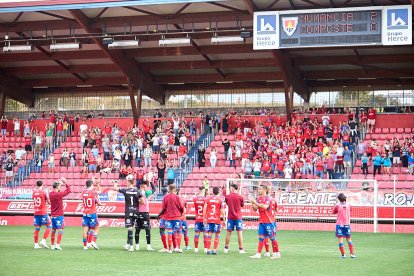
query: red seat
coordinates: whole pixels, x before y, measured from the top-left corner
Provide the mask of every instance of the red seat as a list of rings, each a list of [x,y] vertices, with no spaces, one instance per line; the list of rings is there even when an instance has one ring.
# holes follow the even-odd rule
[[[362,161],[360,160],[356,160],[355,166],[357,167],[361,167],[362,165]]]
[[[386,134],[390,133],[390,130],[387,128],[382,128],[381,132],[384,134]]]
[[[398,134],[403,134],[404,132],[404,128],[398,128],[397,131]]]
[[[398,131],[397,130],[396,128],[390,128],[389,134],[390,132],[390,134],[394,134]]]
[[[374,130],[375,135],[376,134],[380,134],[382,131],[381,130],[383,129],[377,128],[375,129]]]
[[[395,167],[393,168],[392,169],[392,173],[395,174],[400,174],[400,168],[399,167]]]
[[[405,128],[404,131],[406,133],[411,133],[411,128]]]

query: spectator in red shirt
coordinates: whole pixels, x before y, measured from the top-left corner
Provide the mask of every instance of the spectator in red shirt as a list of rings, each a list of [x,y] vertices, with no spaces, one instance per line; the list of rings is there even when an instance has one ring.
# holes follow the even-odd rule
[[[367,118],[368,132],[372,133],[375,125],[376,117],[376,110],[374,108],[370,108],[368,111]]]

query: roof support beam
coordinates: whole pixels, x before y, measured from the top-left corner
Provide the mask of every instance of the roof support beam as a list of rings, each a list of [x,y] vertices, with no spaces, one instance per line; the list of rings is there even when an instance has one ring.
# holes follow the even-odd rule
[[[6,97],[5,93],[3,92],[3,88],[0,92],[0,116],[3,116],[4,114],[5,109]]]
[[[131,60],[126,58],[122,50],[111,51],[103,45],[101,40],[97,38],[93,38],[94,41],[99,47],[112,61],[120,70],[130,82],[134,85],[136,89],[142,87],[141,80],[145,82],[145,87],[149,88],[141,92],[146,94],[150,97],[157,101],[162,101],[165,92],[162,86],[156,85],[152,81],[152,77],[139,69],[139,64]],[[78,10],[70,10],[71,14],[87,33],[101,32],[101,29],[92,28],[89,23],[89,19],[82,11]]]
[[[220,76],[224,79],[225,77],[224,73],[217,67],[215,66],[213,61],[205,54],[203,54],[201,49],[194,40],[191,40],[191,43],[192,45],[199,53]]]
[[[138,124],[139,115],[138,114],[136,102],[135,100],[134,89],[133,84],[132,86],[131,81],[128,85],[128,90],[131,104],[132,108],[132,112],[133,116],[134,124]]]
[[[244,3],[246,7],[250,14],[254,14],[253,13],[258,10],[256,5],[255,4],[253,0],[244,0]]]
[[[306,83],[304,79],[302,78],[301,73],[297,67],[293,64],[293,60],[288,52],[283,50],[276,50],[272,52],[274,57],[280,65],[281,72],[285,83],[285,87],[292,86],[295,91],[307,102],[309,101],[311,95]]]

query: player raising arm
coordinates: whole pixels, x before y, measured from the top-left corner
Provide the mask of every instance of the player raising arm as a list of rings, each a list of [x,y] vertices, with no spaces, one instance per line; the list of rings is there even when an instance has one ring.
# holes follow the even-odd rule
[[[131,174],[126,177],[128,187],[126,189],[122,188],[118,188],[117,181],[114,181],[114,190],[124,195],[125,203],[125,226],[128,232],[127,235],[127,244],[123,247],[129,251],[134,251],[133,242],[133,227],[137,225],[138,213],[139,198],[140,198],[139,190],[135,187],[134,178]]]
[[[207,254],[207,250],[205,241],[206,237],[205,236],[205,226],[203,222],[204,220],[203,216],[204,212],[205,199],[205,190],[203,186],[199,186],[199,194],[193,198],[194,207],[195,211],[195,224],[194,231],[195,229],[194,242],[194,252],[197,253],[198,251],[199,237],[201,232],[203,233],[204,239],[204,250]]]
[[[82,193],[83,209],[82,225],[83,227],[83,238],[84,250],[87,250],[90,245],[97,250],[99,249],[96,243],[97,238],[99,231],[99,225],[96,208],[96,205],[102,205],[99,199],[98,195],[101,191],[100,186],[100,180],[93,179],[86,181],[86,190]],[[95,191],[94,186],[96,182],[98,190]]]
[[[47,211],[47,204],[51,204],[47,195],[43,190],[43,182],[39,180],[36,183],[37,188],[33,191],[32,198],[34,202],[34,228],[35,226],[34,235],[34,248],[37,249],[41,248],[38,243],[38,239],[40,228],[43,224],[47,227],[44,233],[43,238],[39,244],[46,248],[49,248],[46,242],[51,230],[51,221]]]
[[[271,259],[276,259],[281,257],[279,251],[278,244],[276,240],[274,226],[274,217],[272,217],[271,204],[271,199],[267,195],[268,191],[268,187],[265,185],[261,185],[258,190],[259,194],[259,197],[257,201],[255,199],[251,199],[252,207],[254,211],[259,211],[259,221],[258,234],[259,238],[258,249],[256,254],[249,258],[256,259],[261,258],[261,254],[264,244],[264,239],[269,238],[272,242],[273,255],[272,255]]]
[[[350,216],[350,205],[346,201],[346,197],[343,193],[339,193],[337,197],[339,201],[333,209],[333,213],[337,215],[336,230],[336,235],[338,239],[339,245],[339,249],[341,253],[341,258],[346,258],[344,249],[343,238],[345,237],[347,240],[351,258],[357,258],[354,254],[354,249],[353,244],[351,239]]]
[[[62,250],[60,245],[62,238],[64,226],[63,197],[67,196],[71,191],[70,187],[64,177],[53,183],[53,191],[49,194],[51,207],[52,226],[51,243],[51,249]],[[57,241],[55,246],[55,236],[57,230],[58,232]],[[63,184],[65,187],[65,191],[61,191],[61,187]]]
[[[176,187],[174,184],[170,184],[168,187],[169,194],[164,197],[162,203],[162,209],[158,216],[158,219],[164,215],[165,223],[165,227],[168,231],[168,253],[172,253],[173,248],[177,243],[177,235],[179,230],[181,226],[181,217],[184,209],[179,198],[176,194]],[[182,253],[182,250],[175,246],[175,252]]]
[[[225,197],[225,201],[228,207],[227,228],[227,232],[225,244],[224,253],[228,253],[228,251],[232,230],[233,232],[235,227],[238,235],[239,251],[240,254],[244,254],[245,252],[243,248],[243,235],[242,237],[243,223],[242,218],[241,209],[244,205],[244,201],[242,196],[237,193],[238,188],[237,184],[234,183],[230,185],[230,194]]]
[[[213,196],[208,197],[205,201],[206,201],[203,212],[204,221],[206,226],[205,242],[205,246],[207,249],[207,254],[217,255],[217,248],[219,243],[220,237],[221,227],[225,220],[225,213],[222,200],[219,196],[219,187],[213,187]],[[212,234],[215,233],[214,248],[212,252],[210,251]]]

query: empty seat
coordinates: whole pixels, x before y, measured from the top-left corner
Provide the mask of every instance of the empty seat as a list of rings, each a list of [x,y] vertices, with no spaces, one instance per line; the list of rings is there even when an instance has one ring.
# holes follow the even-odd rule
[[[397,131],[398,134],[403,134],[404,132],[404,128],[398,128]]]
[[[390,129],[386,128],[384,128],[380,131],[384,134],[386,134],[390,133]]]

